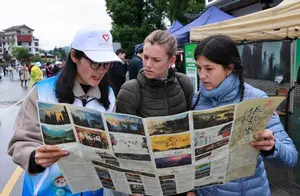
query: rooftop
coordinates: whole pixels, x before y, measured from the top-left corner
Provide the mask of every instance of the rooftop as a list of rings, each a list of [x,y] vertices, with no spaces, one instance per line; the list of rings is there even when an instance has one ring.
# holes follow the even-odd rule
[[[35,31],[34,30],[24,24],[24,25],[13,26],[8,28],[3,31],[6,31],[4,32],[17,30],[23,27],[25,27],[31,30],[31,31]]]
[[[209,6],[213,5],[222,10],[223,11],[228,12],[245,7],[246,7],[250,5],[255,4],[261,2],[258,0],[218,0],[213,3],[209,5]]]

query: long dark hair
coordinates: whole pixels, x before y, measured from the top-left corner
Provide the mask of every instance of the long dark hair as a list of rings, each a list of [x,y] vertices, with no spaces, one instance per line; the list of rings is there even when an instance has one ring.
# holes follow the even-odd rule
[[[66,103],[73,104],[74,100],[75,100],[75,96],[73,92],[74,84],[77,74],[77,67],[76,65],[71,58],[71,52],[70,52],[66,61],[65,65],[62,70],[59,76],[58,80],[56,84],[55,93],[59,103]],[[110,105],[109,96],[109,82],[107,74],[105,74],[105,75],[102,79],[98,87],[101,93],[101,98],[97,100],[99,103],[103,105],[106,110],[108,109]],[[84,55],[83,51],[74,50],[74,55],[76,59],[80,60]]]
[[[233,73],[237,75],[240,81],[240,101],[243,101],[245,87],[244,84],[243,67],[241,61],[241,60],[237,47],[235,43],[230,37],[223,35],[214,35],[208,37],[197,44],[194,55],[195,60],[197,60],[199,56],[204,56],[208,59],[213,62],[221,65],[225,68],[229,68],[230,63],[231,64],[235,64],[234,65]],[[195,103],[193,107],[194,110],[200,99],[201,93],[199,92]]]

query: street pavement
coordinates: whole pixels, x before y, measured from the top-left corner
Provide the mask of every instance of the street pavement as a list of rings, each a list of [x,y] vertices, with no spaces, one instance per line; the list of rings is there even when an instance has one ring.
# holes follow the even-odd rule
[[[0,80],[0,175],[0,195],[5,196],[4,187],[7,186],[11,196],[16,196],[21,195],[23,178],[23,171],[21,177],[17,178],[18,175],[13,175],[17,167],[17,165],[13,163],[11,157],[7,153],[7,147],[10,140],[13,134],[13,123],[19,109],[20,105],[12,106],[14,104],[23,99],[27,94],[30,88],[21,87],[17,72],[14,75],[14,80],[12,80],[7,77],[2,76],[2,80]],[[17,180],[15,184],[13,183],[8,183],[9,180],[14,178]],[[9,187],[12,187],[11,193]]]

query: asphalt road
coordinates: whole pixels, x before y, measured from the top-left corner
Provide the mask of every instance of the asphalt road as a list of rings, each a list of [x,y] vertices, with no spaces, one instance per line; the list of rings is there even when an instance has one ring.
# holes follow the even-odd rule
[[[30,88],[21,87],[20,82],[18,78],[18,74],[16,72],[14,75],[14,79],[12,80],[7,77],[2,76],[2,80],[0,80],[0,175],[0,187],[1,195],[5,196],[8,192],[12,196],[16,196],[21,195],[23,178],[23,171],[20,177],[12,174],[16,171],[17,165],[13,163],[11,157],[7,153],[7,147],[10,140],[13,134],[13,124],[17,114],[19,110],[19,106],[12,106],[17,102],[23,99],[27,94]],[[9,184],[9,180],[12,180]],[[6,192],[4,189],[6,186]],[[13,181],[16,180],[16,182]]]

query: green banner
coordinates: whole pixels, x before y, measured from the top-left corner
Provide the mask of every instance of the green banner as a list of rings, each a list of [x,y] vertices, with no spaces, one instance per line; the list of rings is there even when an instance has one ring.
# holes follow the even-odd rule
[[[197,45],[196,43],[192,43],[190,44],[186,44],[184,47],[184,55],[185,71],[186,75],[190,78],[194,87],[195,92],[199,91],[198,90],[198,82],[197,69],[194,57],[194,52]]]
[[[297,39],[296,44],[296,55],[293,56],[296,58],[296,64],[294,66],[294,80],[298,82],[300,82],[300,69],[299,71],[300,65],[300,39]]]

